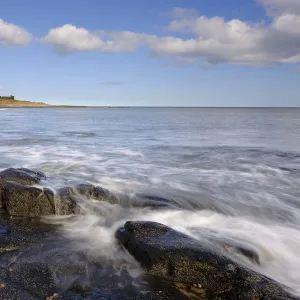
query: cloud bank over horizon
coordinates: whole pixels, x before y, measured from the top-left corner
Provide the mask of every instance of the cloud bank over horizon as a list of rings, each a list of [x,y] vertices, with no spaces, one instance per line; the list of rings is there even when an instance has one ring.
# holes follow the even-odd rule
[[[208,17],[200,14],[195,9],[176,7],[167,15],[171,19],[161,31],[162,35],[131,31],[117,31],[91,30],[71,24],[66,24],[55,28],[51,28],[45,36],[34,39],[32,34],[25,29],[16,25],[7,23],[0,18],[0,42],[5,45],[26,46],[35,41],[52,46],[55,51],[60,54],[68,54],[77,52],[96,51],[107,53],[115,53],[136,52],[140,49],[147,49],[152,57],[159,57],[170,58],[174,60],[174,65],[188,64],[199,62],[212,65],[220,63],[242,65],[262,66],[274,64],[293,64],[300,63],[300,0],[256,0],[257,4],[265,8],[266,16],[270,16],[270,22],[261,22],[253,23],[237,19],[226,20],[223,16]]]

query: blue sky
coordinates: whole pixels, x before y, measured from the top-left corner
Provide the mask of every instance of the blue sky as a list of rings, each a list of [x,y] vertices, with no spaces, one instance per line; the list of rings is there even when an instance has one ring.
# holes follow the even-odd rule
[[[42,101],[53,104],[163,106],[300,106],[300,0],[176,0],[171,1],[151,0],[109,0],[63,0],[42,1],[38,0],[0,0],[0,95],[13,94],[19,99]]]

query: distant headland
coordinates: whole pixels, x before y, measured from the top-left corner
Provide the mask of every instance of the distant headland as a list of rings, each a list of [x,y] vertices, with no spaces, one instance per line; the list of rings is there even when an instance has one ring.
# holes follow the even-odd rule
[[[17,100],[16,101],[15,96],[10,95],[12,96],[0,96],[0,107],[45,107],[52,106],[42,102],[35,102],[27,101]]]
[[[0,96],[0,107],[22,107],[51,108],[85,108],[89,107],[110,108],[127,108],[129,107],[113,106],[85,106],[65,105],[53,105],[47,104],[43,102],[36,102],[21,100],[17,100],[16,101],[15,96],[11,95],[9,96]]]

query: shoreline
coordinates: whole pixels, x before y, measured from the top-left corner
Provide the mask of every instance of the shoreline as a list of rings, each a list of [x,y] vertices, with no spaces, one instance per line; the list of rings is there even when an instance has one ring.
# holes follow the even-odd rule
[[[4,106],[0,105],[0,108],[132,108],[128,106],[121,107],[119,106],[74,106],[70,105],[70,106],[65,105],[59,106],[60,105],[56,105],[50,106],[52,105],[46,106],[39,106],[35,105],[31,106],[27,105],[29,106]]]
[[[132,209],[149,209],[164,212],[171,209],[179,211],[184,209],[171,200],[148,194],[137,194],[135,198],[123,197],[97,185],[93,185],[86,182],[54,189],[49,188],[47,175],[41,172],[23,168],[9,168],[0,172],[0,249],[0,265],[1,269],[0,299],[18,299],[13,297],[16,293],[19,299],[54,299],[67,300],[71,299],[86,300],[106,299],[131,300],[151,299],[155,300],[224,299],[258,299],[262,300],[283,299],[295,300],[299,298],[276,281],[255,269],[261,265],[260,254],[253,248],[234,240],[223,241],[203,231],[198,239],[161,223],[146,218],[138,221],[124,215],[115,227],[105,224],[104,235],[98,223],[94,223],[97,235],[92,238],[100,241],[90,246],[85,236],[78,236],[78,231],[74,233],[74,227],[84,227],[85,221],[91,214],[93,218],[107,208],[112,209],[117,204],[125,210]],[[135,276],[131,276],[130,270],[134,272]],[[60,216],[54,223],[53,218]]]

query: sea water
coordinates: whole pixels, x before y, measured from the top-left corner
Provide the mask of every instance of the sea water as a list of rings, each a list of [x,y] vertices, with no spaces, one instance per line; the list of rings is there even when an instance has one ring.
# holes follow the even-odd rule
[[[143,220],[160,222],[198,239],[203,239],[203,232],[207,232],[208,238],[229,243],[236,243],[254,251],[259,255],[260,265],[244,261],[249,267],[278,281],[300,296],[300,109],[173,108],[10,108],[0,112],[0,170],[10,167],[24,167],[44,172],[49,178],[43,184],[54,189],[79,183],[89,183],[106,188],[117,195],[131,197],[139,194],[161,197],[171,200],[181,208],[158,210],[89,200],[81,203],[83,215],[73,218],[52,217],[45,221],[63,224],[61,231],[81,249],[93,256],[101,256],[110,261],[124,260],[134,276],[136,272],[141,272],[131,257],[122,255],[115,242],[114,231],[128,220]]]

